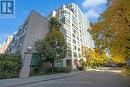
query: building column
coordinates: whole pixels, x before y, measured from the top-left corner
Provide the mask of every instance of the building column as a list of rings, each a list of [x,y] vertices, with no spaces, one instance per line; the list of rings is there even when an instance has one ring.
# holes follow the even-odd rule
[[[24,59],[22,65],[19,76],[19,78],[24,79],[25,78],[29,78],[30,71],[30,67],[32,56],[32,54],[30,53],[25,53],[24,55],[26,56],[22,59]]]
[[[67,66],[66,62],[66,58],[65,57],[62,61],[63,66],[66,67]]]
[[[72,58],[72,71],[76,70],[77,69],[74,58]]]

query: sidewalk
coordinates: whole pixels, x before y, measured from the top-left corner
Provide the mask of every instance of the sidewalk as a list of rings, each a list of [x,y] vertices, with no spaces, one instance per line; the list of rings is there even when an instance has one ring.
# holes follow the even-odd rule
[[[82,71],[78,71],[76,72],[66,73],[54,74],[52,75],[38,76],[31,77],[27,79],[18,79],[20,78],[6,79],[0,80],[0,87],[12,87],[24,85],[29,84],[40,82],[52,80],[65,78],[70,77],[76,76]]]
[[[93,69],[88,69],[85,71],[93,71],[106,72],[110,72],[117,73],[121,74],[121,68],[115,67],[99,67],[101,68]]]

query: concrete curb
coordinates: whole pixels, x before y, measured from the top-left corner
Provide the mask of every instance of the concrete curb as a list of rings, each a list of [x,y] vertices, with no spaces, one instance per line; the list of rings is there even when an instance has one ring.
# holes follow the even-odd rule
[[[9,86],[4,86],[7,87],[13,87],[26,85],[33,84],[41,82],[49,81],[59,79],[71,77],[78,76],[76,75],[73,75],[69,76],[58,77],[47,79],[34,81],[30,82],[32,81],[26,83],[25,81],[25,83],[13,85]]]

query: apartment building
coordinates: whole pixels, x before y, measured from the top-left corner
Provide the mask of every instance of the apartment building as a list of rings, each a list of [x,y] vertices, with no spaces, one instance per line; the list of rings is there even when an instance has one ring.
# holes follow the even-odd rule
[[[62,26],[61,25],[61,30],[64,34],[65,40],[66,38],[67,48],[67,53],[66,58],[63,59],[63,65],[66,66],[72,66],[72,69],[76,69],[80,66],[80,62],[79,61],[83,58],[81,54],[82,45],[83,46],[85,46],[89,48],[93,48],[94,46],[94,42],[91,35],[89,34],[88,30],[91,29],[89,22],[83,13],[76,4],[72,3],[66,6],[64,4],[62,7],[57,10],[55,10],[48,16],[51,17],[56,17],[58,19]]]
[[[52,17],[56,17],[59,21],[61,24],[61,29],[60,27],[61,32],[63,32],[67,45],[67,53],[66,57],[62,60],[57,60],[55,63],[56,66],[61,66],[62,63],[64,67],[65,66],[69,66],[73,68],[71,69],[77,69],[80,65],[81,67],[80,60],[83,59],[81,52],[82,46],[87,46],[88,48],[92,48],[94,47],[94,43],[92,39],[92,37],[89,33],[88,30],[91,29],[89,22],[77,5],[73,3],[70,4],[66,6],[64,5],[58,9],[52,12],[48,17],[44,17],[42,16],[38,13],[34,11],[31,12],[31,13],[24,22],[19,28],[18,32],[15,34],[12,42],[9,47],[8,46],[7,52],[12,53],[17,53],[22,54],[22,55],[23,60],[25,56],[25,52],[26,52],[28,47],[32,47],[33,50],[34,46],[33,48],[35,41],[43,39],[49,31],[49,18]]]
[[[5,53],[6,50],[13,39],[13,36],[7,36],[7,38],[5,42],[1,45],[0,50],[0,54],[1,54]]]

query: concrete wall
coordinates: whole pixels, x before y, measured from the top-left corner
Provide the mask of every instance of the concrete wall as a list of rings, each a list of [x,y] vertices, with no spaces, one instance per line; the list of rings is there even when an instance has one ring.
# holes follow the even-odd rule
[[[28,47],[32,47],[34,51],[34,44],[36,40],[37,42],[38,38],[40,40],[44,38],[48,32],[49,30],[49,23],[48,19],[35,12],[32,12],[28,20],[29,21],[26,21],[28,25],[26,34],[24,39],[23,46],[21,52],[21,53],[24,58],[24,53],[26,52],[27,48]]]

